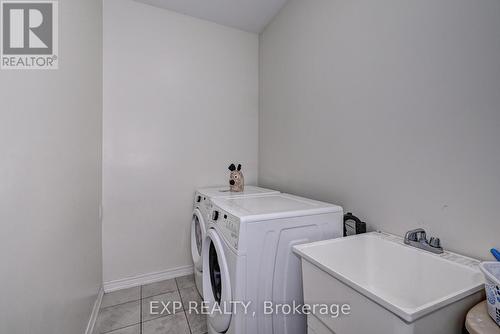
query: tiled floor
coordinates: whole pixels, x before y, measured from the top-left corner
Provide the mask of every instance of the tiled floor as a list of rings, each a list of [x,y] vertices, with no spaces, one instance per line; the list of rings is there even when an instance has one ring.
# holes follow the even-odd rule
[[[113,292],[104,295],[93,334],[203,334],[207,332],[206,319],[205,315],[199,314],[190,306],[190,301],[200,303],[201,299],[195,286],[194,279],[192,275],[178,278]],[[179,309],[175,309],[173,302],[178,302]],[[150,305],[159,306],[151,312]],[[163,311],[163,305],[167,305],[167,310]],[[191,302],[191,306],[196,305]]]

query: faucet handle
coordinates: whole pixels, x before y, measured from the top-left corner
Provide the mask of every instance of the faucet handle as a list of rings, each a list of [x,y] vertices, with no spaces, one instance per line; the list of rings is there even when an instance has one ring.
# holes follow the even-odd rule
[[[440,240],[439,238],[431,237],[429,241],[429,245],[434,248],[441,248]]]
[[[424,229],[419,228],[417,229],[411,230],[406,233],[405,236],[404,241],[405,239],[405,243],[407,243],[411,241],[415,242],[419,242],[423,240],[426,240],[426,234]]]

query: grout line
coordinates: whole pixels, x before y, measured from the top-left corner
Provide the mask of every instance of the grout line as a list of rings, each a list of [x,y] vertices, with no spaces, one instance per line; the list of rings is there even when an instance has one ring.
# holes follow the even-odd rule
[[[124,302],[117,304],[107,306],[103,307],[102,306],[100,310],[102,310],[117,306],[120,306],[125,304],[134,302],[141,301],[141,299],[136,299],[132,300]]]
[[[136,323],[122,327],[116,328],[109,331],[104,332],[100,332],[100,334],[106,334],[116,331],[131,327],[138,325],[140,323]]]
[[[142,303],[143,305],[142,290],[143,288],[141,284],[140,289],[140,299],[140,328],[139,333],[142,334],[143,328],[143,320]]]
[[[179,286],[177,282],[177,279],[175,279],[175,281],[178,293],[180,297],[182,306],[183,306],[183,310],[190,334],[193,334],[191,329],[191,325],[190,325],[188,317],[186,312],[186,308],[183,303],[182,298],[182,296],[180,292]]]
[[[169,293],[175,293],[177,291],[178,293],[178,290],[172,290],[170,291],[166,291],[155,294],[150,296],[144,297],[141,297],[141,299],[148,299],[154,297],[155,297]],[[141,295],[142,296],[142,292]]]

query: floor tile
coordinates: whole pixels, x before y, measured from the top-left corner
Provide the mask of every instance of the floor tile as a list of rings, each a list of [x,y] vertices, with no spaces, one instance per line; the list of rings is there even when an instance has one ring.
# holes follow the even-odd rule
[[[204,334],[208,332],[207,321],[207,316],[204,314],[190,313],[186,313],[190,329],[192,334]]]
[[[101,309],[98,316],[96,325],[97,327],[98,333],[105,333],[110,331],[140,323],[140,301],[135,301],[122,304]]]
[[[185,309],[188,309],[190,305],[190,301],[195,301],[198,307],[201,305],[202,300],[196,288],[197,287],[191,287],[189,288],[181,289],[179,290],[182,302]]]
[[[179,304],[181,301],[180,295],[178,291],[175,291],[164,294],[150,297],[142,300],[142,321],[146,321],[161,317],[163,317],[174,314],[176,312],[183,312],[182,304]],[[164,303],[167,309],[165,310],[162,303]],[[154,307],[151,310],[151,304]]]
[[[140,292],[140,287],[134,287],[130,288],[107,293],[104,296],[101,304],[101,308],[107,307],[115,305],[121,304],[132,301],[136,301],[141,299]]]
[[[176,281],[179,289],[182,289],[191,287],[195,287],[194,275],[186,275],[188,276],[184,276],[176,278]]]
[[[140,334],[141,329],[140,326],[142,325],[138,324],[136,325],[135,325],[127,327],[109,332],[105,333],[108,334]]]
[[[159,318],[142,323],[143,328],[142,333],[145,334],[190,334],[189,327],[185,316],[183,312],[165,317]]]
[[[176,279],[168,279],[170,280],[166,280],[159,282],[153,283],[142,286],[142,298],[151,297],[151,296],[163,294],[168,292],[177,291],[177,286],[175,280]]]
[[[181,299],[183,303],[185,311],[189,325],[192,334],[203,334],[207,332],[206,314],[201,314],[201,304],[202,300],[195,286],[190,288],[182,289],[180,291]]]

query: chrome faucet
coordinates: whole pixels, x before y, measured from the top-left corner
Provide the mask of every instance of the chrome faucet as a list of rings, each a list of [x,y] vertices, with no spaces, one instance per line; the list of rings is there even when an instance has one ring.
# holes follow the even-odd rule
[[[406,233],[404,239],[404,243],[417,248],[432,252],[438,254],[443,253],[443,249],[441,246],[439,238],[432,237],[427,241],[425,229],[419,228],[417,229],[411,230]]]

